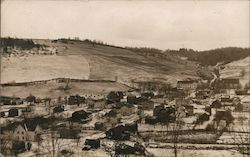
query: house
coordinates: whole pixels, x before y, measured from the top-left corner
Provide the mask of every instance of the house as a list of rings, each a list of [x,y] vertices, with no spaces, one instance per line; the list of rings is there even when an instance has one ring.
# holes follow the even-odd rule
[[[202,124],[203,122],[208,121],[210,117],[208,113],[204,112],[206,113],[204,113],[198,116],[197,121],[197,123]]]
[[[30,103],[35,103],[36,101],[36,97],[32,95],[28,95],[30,96],[26,97],[26,101]]]
[[[2,128],[2,134],[7,137],[9,136],[7,135],[11,135],[13,141],[22,141],[26,142],[31,141],[36,141],[36,137],[37,135],[42,133],[42,129],[38,124],[32,123],[27,124],[25,123],[13,122],[15,123],[12,123],[7,126]]]
[[[137,155],[141,156],[145,156],[146,155],[145,153],[145,149],[141,144],[137,143],[133,144],[135,145],[124,144],[126,143],[122,143],[115,146],[115,156],[127,156],[132,155],[132,154],[137,156]]]
[[[53,108],[53,113],[59,113],[64,111],[64,106],[57,106]]]
[[[197,88],[198,82],[199,81],[193,80],[186,80],[184,81],[178,81],[177,83],[177,87],[178,89],[182,89],[186,91],[186,90],[190,91],[188,90],[195,90]]]
[[[220,97],[220,101],[223,107],[224,106],[231,106],[233,103],[233,99],[230,98],[230,95],[223,95]]]
[[[240,90],[235,90],[236,95],[248,95],[248,90],[246,89],[241,90],[243,89],[238,89]]]
[[[91,150],[91,148],[97,149],[100,148],[100,139],[86,139],[84,144],[85,146],[89,146]]]
[[[28,125],[24,124],[22,125],[18,125],[15,129],[13,133],[13,135],[16,140],[25,141],[35,141],[36,139],[36,135],[41,133],[42,131],[42,130],[39,125],[31,125],[28,127],[27,127]]]
[[[220,80],[219,83],[219,87],[222,89],[238,89],[240,87],[240,83],[238,78],[224,78]]]
[[[104,130],[105,129],[104,124],[105,123],[100,122],[96,122],[94,125],[94,129],[97,130]]]
[[[130,139],[130,135],[137,132],[138,130],[138,126],[135,122],[135,124],[131,124],[119,125],[106,131],[106,137],[110,139],[117,140],[128,140]]]
[[[13,108],[9,110],[9,112],[8,116],[11,117],[15,117],[19,115],[18,112],[19,114],[18,109],[14,108]]]
[[[25,142],[23,141],[15,141],[12,143],[12,147],[11,151],[15,154],[17,154],[22,153],[26,151]]]
[[[158,120],[157,122],[157,117],[155,116],[146,116],[145,119],[145,124],[148,124],[153,125],[157,124]]]
[[[0,112],[0,117],[4,117],[5,116],[5,112]]]
[[[85,102],[85,97],[80,96],[78,95],[74,95],[76,96],[71,96],[69,97],[67,102],[68,102],[69,105],[79,105]]]
[[[222,106],[221,102],[218,100],[216,100],[212,102],[211,107],[212,108],[221,108]]]
[[[23,103],[24,102],[20,99],[22,98],[16,97],[12,97],[0,96],[0,104],[7,105],[18,105]]]
[[[22,108],[21,111],[22,113],[26,113],[31,112],[31,108],[29,107],[24,107],[26,108]]]
[[[185,97],[185,93],[183,89],[179,88],[172,88],[169,90],[163,92],[165,93],[163,93],[168,99],[173,100],[176,98],[184,98]]]
[[[193,116],[194,112],[194,106],[190,105],[186,105],[185,108],[187,116]]]
[[[132,104],[137,104],[137,99],[135,95],[129,94],[127,97],[127,103]]]
[[[110,103],[120,102],[120,101],[123,97],[124,96],[123,92],[119,91],[111,91],[107,96],[107,102]]]
[[[58,135],[59,133],[60,138],[67,139],[79,139],[79,136],[80,130],[76,129],[71,129],[63,128],[58,130]]]
[[[156,106],[153,111],[153,116],[155,116],[156,117],[158,122],[162,123],[167,122],[174,122],[176,118],[175,112],[176,112],[175,108],[171,107],[166,107],[163,105],[158,105],[160,106]]]
[[[197,99],[204,99],[208,98],[209,94],[208,91],[206,91],[200,90],[196,92],[195,95]]]
[[[84,122],[88,120],[90,115],[92,114],[83,110],[79,110],[81,111],[75,111],[72,115],[71,120],[75,122]]]

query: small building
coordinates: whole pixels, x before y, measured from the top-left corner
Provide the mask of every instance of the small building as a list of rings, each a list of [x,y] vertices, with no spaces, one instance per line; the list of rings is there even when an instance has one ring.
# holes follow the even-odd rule
[[[230,98],[230,95],[223,95],[220,97],[220,101],[223,107],[224,106],[231,106],[233,103],[233,99]]]
[[[4,117],[5,116],[5,112],[0,112],[0,117]]]
[[[199,81],[193,80],[187,80],[183,81],[178,81],[177,84],[177,88],[185,90],[195,90],[197,88],[198,82]]]
[[[72,115],[71,120],[75,122],[84,122],[88,120],[90,115],[92,114],[83,110],[79,110],[81,111],[75,111]]]
[[[13,134],[13,138],[14,140],[23,141],[35,141],[36,139],[36,135],[40,134],[42,131],[41,127],[38,125],[33,124],[35,125],[18,124],[20,125],[14,126],[14,128],[12,128],[13,133],[11,134]]]
[[[94,125],[94,129],[97,130],[104,130],[105,126],[104,128],[104,123],[100,122],[96,122]]]
[[[221,102],[218,100],[216,100],[212,102],[211,107],[212,108],[221,108],[222,106]]]
[[[248,90],[246,89],[238,89],[240,90],[235,90],[236,95],[249,95],[248,92]]]
[[[25,142],[23,141],[13,141],[12,144],[11,151],[15,154],[17,154],[25,152],[26,150]]]
[[[53,108],[53,113],[59,113],[64,111],[64,106],[57,106]]]
[[[74,95],[76,96],[71,96],[69,97],[67,102],[68,102],[69,105],[79,105],[83,103],[85,103],[85,97],[80,96],[78,95]]]
[[[71,129],[61,128],[63,129],[59,129],[58,131],[60,138],[67,139],[79,139],[79,133],[82,132],[78,129]]]
[[[145,119],[145,124],[148,124],[153,125],[157,124],[158,120],[157,122],[157,117],[155,116],[146,116]]]
[[[161,123],[170,122],[174,122],[176,119],[176,109],[173,107],[166,107],[163,105],[158,105],[160,106],[156,106],[153,111],[153,116],[157,117],[157,121]]]
[[[187,116],[193,116],[194,114],[194,106],[190,105],[186,105],[185,108]]]
[[[208,94],[209,95],[207,91],[200,90],[196,92],[195,95],[197,99],[204,99],[208,98]]]
[[[210,118],[209,114],[205,112],[205,113],[202,114],[198,116],[197,121],[197,123],[202,124],[204,122],[209,120]]]
[[[115,146],[115,156],[146,156],[145,149],[141,144],[137,143],[136,143],[132,146],[128,144],[122,143],[121,143]]]
[[[86,139],[84,145],[86,146],[90,146],[88,147],[96,149],[100,148],[100,139]]]
[[[15,117],[19,115],[18,112],[19,114],[18,109],[14,108],[13,108],[9,110],[9,112],[8,116],[11,117]]]
[[[130,139],[130,135],[137,132],[138,130],[138,126],[135,122],[135,124],[131,124],[119,125],[106,131],[106,137],[110,139],[117,140],[128,140]]]
[[[120,102],[120,101],[124,96],[123,92],[119,91],[111,91],[107,96],[107,102],[110,103]]]
[[[26,97],[26,101],[30,103],[35,103],[36,101],[36,97],[32,95],[28,95],[30,96]]]
[[[4,96],[0,96],[0,104],[7,105],[18,105],[23,103],[23,100],[22,102],[21,98],[17,97],[10,97]]]
[[[127,97],[127,103],[132,104],[137,104],[137,99],[135,95],[129,94]]]
[[[238,78],[224,78],[220,80],[219,84],[221,89],[238,89],[240,87],[240,83]]]

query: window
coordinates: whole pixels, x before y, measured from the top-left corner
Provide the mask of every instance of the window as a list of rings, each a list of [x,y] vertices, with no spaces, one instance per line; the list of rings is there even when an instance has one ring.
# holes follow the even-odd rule
[[[24,134],[24,132],[21,133]]]
[[[17,134],[19,134],[19,131],[17,131]]]
[[[21,138],[24,140],[24,137]]]

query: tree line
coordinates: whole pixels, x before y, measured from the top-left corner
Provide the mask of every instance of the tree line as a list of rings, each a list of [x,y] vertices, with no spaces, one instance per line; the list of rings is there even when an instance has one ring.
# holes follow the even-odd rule
[[[180,48],[182,49],[176,50],[168,50],[164,51],[167,53],[174,54],[180,56],[189,58],[188,59],[188,60],[195,61],[204,65],[208,65],[213,66],[217,64],[218,63],[225,63],[225,64],[233,61],[242,59],[246,57],[250,56],[250,52],[249,54],[250,49],[248,48],[229,47],[225,47],[227,48],[221,48],[203,51],[196,51],[192,49]]]
[[[8,38],[0,38],[0,47],[4,47],[2,48],[7,51],[7,47],[11,47],[12,48],[16,47],[24,50],[29,50],[33,48],[38,48],[42,46],[43,45],[35,44],[33,40],[27,39],[21,39],[6,37]]]

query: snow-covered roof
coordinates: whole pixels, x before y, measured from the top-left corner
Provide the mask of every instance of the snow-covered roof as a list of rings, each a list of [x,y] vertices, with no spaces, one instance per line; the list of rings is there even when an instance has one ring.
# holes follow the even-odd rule
[[[250,102],[250,95],[243,97],[241,100],[241,102],[245,103],[243,102],[247,103],[245,102]]]

